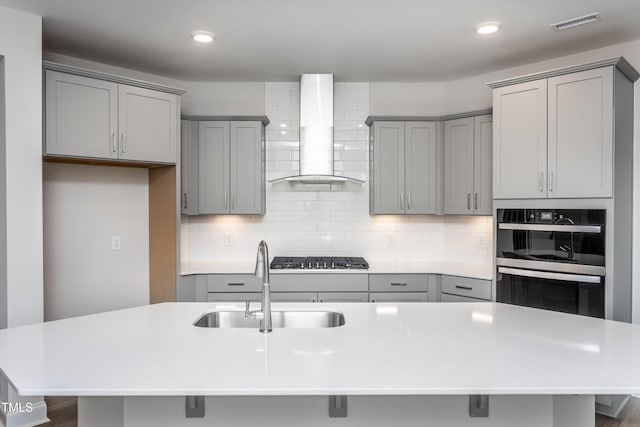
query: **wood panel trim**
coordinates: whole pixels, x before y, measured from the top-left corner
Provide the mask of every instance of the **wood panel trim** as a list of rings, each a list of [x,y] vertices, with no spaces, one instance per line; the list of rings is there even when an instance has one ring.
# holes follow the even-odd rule
[[[149,278],[150,304],[176,301],[177,256],[176,252],[177,244],[176,239],[177,233],[176,166],[168,166],[153,169],[149,169]]]

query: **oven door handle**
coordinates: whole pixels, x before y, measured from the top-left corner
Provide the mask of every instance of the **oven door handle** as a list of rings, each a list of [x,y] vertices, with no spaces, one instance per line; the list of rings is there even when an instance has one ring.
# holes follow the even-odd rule
[[[519,223],[498,223],[498,229],[532,231],[546,231],[584,233],[593,233],[597,234],[601,233],[602,229],[601,225],[573,225],[551,224],[541,224]]]
[[[497,272],[505,274],[520,276],[535,278],[547,279],[565,281],[579,282],[583,283],[600,284],[602,277],[600,276],[585,275],[561,273],[542,271],[518,269],[506,267],[499,267]]]

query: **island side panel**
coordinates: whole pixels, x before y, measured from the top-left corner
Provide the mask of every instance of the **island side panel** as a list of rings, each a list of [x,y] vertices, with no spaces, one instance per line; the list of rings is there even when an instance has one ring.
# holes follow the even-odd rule
[[[473,418],[469,416],[469,398],[464,395],[451,396],[347,396],[347,418],[329,418],[329,400],[327,396],[251,397],[205,397],[205,418],[185,418],[185,397],[124,397],[124,427],[160,427],[230,425],[237,427],[254,427],[258,425],[266,427],[280,427],[285,424],[307,427],[324,427],[332,423],[344,426],[368,426],[372,427],[409,426],[440,427],[444,425],[454,425],[458,427],[567,427],[575,427],[577,423],[554,424],[556,417],[554,411],[554,396],[490,396],[489,418]],[[570,405],[573,399],[583,397],[565,396],[564,407],[587,412],[593,422],[594,414],[592,406],[589,411],[582,404]],[[581,423],[587,414],[566,414]]]

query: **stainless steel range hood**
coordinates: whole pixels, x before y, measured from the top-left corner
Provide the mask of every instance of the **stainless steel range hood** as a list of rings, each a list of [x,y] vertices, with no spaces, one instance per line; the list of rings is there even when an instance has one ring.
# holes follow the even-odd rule
[[[324,183],[338,183],[349,182],[361,184],[365,181],[347,177],[334,175],[333,117],[333,74],[303,74],[301,78],[300,91],[300,158],[299,162],[300,174],[269,181],[275,184],[282,182],[319,184]]]

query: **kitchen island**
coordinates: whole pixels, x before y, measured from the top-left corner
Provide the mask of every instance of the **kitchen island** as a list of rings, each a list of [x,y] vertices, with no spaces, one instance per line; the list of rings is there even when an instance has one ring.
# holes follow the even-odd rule
[[[344,313],[344,326],[314,329],[279,328],[266,335],[249,328],[200,328],[192,325],[201,314],[214,310],[244,310],[240,305],[219,303],[165,303],[9,329],[0,331],[0,368],[21,395],[78,395],[80,425],[122,426],[261,425],[372,425],[541,426],[568,427],[593,425],[593,394],[640,394],[640,326],[495,303],[315,304],[273,304],[273,310],[329,310]],[[185,418],[185,406],[202,407],[202,403],[184,396],[206,396],[203,418]],[[488,417],[482,416],[488,402]],[[489,395],[488,399],[468,396]]]

